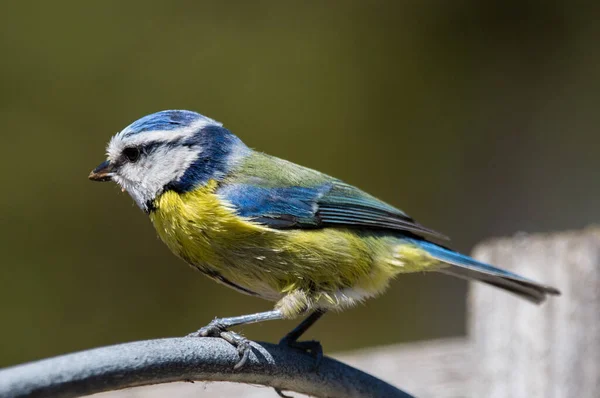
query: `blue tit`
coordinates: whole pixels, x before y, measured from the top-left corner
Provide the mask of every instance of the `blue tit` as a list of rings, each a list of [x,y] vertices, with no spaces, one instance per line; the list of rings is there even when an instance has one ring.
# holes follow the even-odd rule
[[[541,303],[547,295],[560,294],[556,289],[475,260],[430,240],[445,240],[444,236],[421,225],[402,211],[342,181],[319,172],[251,149],[219,122],[191,111],[167,110],[146,116],[132,123],[112,138],[107,146],[107,160],[91,172],[89,178],[94,181],[113,181],[120,185],[149,217],[161,239],[173,253],[210,278],[243,293],[276,302],[273,310],[256,314],[217,319],[198,331],[196,336],[220,336],[238,347],[241,357],[238,367],[244,363],[249,351],[247,339],[227,329],[233,326],[269,320],[288,319],[309,315],[302,323],[282,340],[284,344],[306,348],[297,338],[328,310],[343,310],[384,292],[391,280],[399,274],[432,271],[478,281],[501,288],[535,303]]]

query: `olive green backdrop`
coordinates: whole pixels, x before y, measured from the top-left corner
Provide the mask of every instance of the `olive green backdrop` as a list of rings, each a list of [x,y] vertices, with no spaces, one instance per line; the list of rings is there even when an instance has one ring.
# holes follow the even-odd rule
[[[358,186],[403,209],[424,224],[452,236],[455,248],[468,252],[476,242],[490,236],[581,227],[600,220],[598,205],[600,65],[598,10],[572,2],[514,1],[134,1],[59,1],[3,1],[0,10],[0,366],[111,343],[187,334],[219,315],[226,316],[270,309],[270,303],[242,295],[209,281],[177,260],[158,240],[147,218],[117,186],[90,183],[86,176],[104,157],[104,147],[111,135],[142,115],[168,108],[192,109],[223,122],[250,146],[326,172]],[[466,283],[440,275],[413,275],[395,281],[387,295],[343,314],[328,314],[307,336],[320,339],[328,351],[464,334]],[[277,340],[294,323],[276,322],[242,328],[251,339]]]

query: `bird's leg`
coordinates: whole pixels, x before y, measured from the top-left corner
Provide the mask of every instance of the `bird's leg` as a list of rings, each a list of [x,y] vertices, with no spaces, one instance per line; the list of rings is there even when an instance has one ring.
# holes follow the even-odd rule
[[[315,358],[317,369],[322,359],[323,351],[320,342],[314,340],[298,342],[298,340],[302,334],[306,332],[311,326],[325,314],[326,310],[319,309],[313,312],[291,331],[280,340],[279,344],[303,350],[303,351],[311,353]]]
[[[235,326],[261,322],[266,321],[283,319],[283,315],[280,310],[272,310],[253,314],[224,318],[216,318],[206,326],[191,334],[188,336],[204,337],[211,336],[216,337],[220,333],[227,330],[229,328]]]
[[[229,328],[235,326],[272,320],[278,320],[283,319],[282,313],[278,310],[273,310],[259,313],[225,318],[216,318],[206,326],[193,333],[189,334],[188,337],[219,337],[225,340],[237,348],[240,359],[234,367],[236,370],[242,367],[246,362],[249,356],[251,348],[248,339],[237,333],[228,331]]]

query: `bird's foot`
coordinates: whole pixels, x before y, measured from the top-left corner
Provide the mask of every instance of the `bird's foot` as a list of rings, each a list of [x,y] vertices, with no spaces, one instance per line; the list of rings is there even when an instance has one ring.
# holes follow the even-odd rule
[[[199,329],[198,331],[188,334],[187,337],[220,337],[221,333],[226,332],[228,328],[220,322],[220,319],[216,318],[207,325]]]
[[[250,341],[246,338],[239,334],[231,331],[228,331],[226,327],[219,322],[219,319],[215,319],[210,324],[187,336],[188,337],[217,337],[226,341],[236,348],[240,358],[234,367],[234,370],[238,370],[244,366],[248,360],[251,349]]]

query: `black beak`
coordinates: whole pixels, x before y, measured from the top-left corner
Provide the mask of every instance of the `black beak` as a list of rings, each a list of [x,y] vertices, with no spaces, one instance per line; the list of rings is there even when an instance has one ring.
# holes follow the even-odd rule
[[[88,178],[93,181],[104,182],[111,181],[114,174],[114,169],[113,165],[109,162],[105,161],[96,168],[90,173]]]

